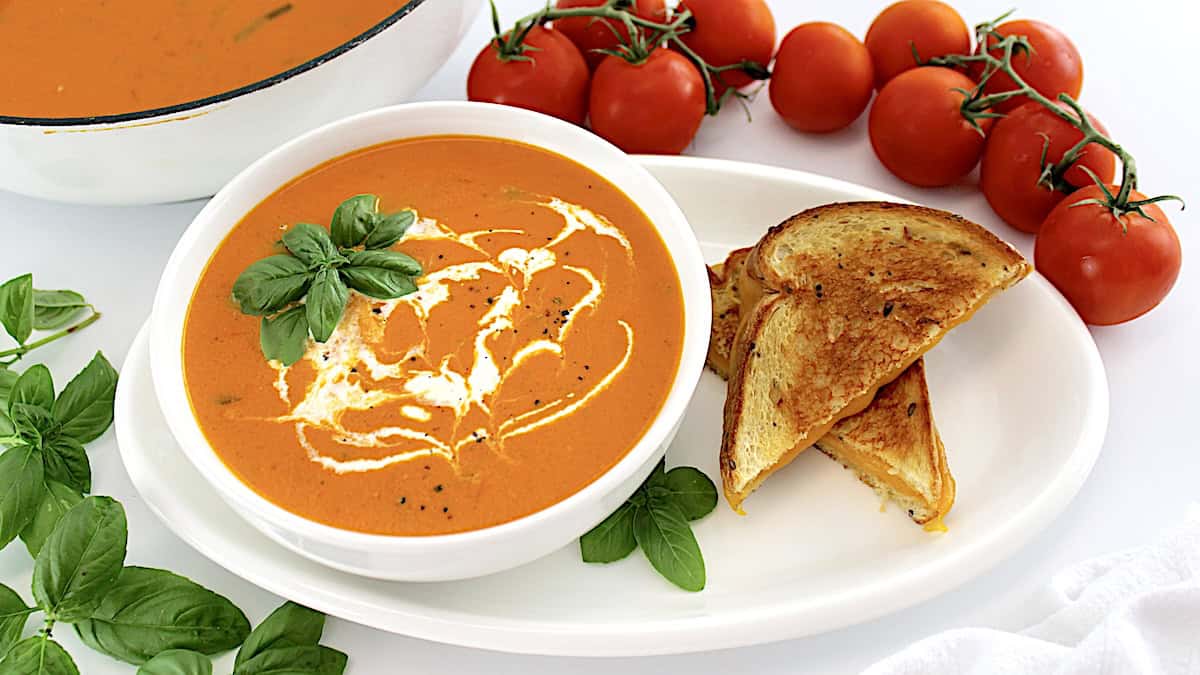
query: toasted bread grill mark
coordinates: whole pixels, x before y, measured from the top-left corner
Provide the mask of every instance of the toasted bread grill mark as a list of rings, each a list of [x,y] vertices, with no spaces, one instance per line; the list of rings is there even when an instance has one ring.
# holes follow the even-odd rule
[[[748,256],[737,282],[739,300],[759,296],[753,282],[761,282],[761,294],[752,307],[742,304],[742,320],[730,357],[730,381],[722,442],[721,463],[727,498],[735,510],[757,485],[831,428],[839,420],[865,409],[880,386],[887,384],[996,293],[1024,277],[1030,269],[1020,255],[984,229],[954,215],[926,208],[871,202],[829,205],[806,211],[771,229]]]
[[[854,471],[858,477],[884,497],[900,503],[915,521],[931,529],[944,529],[940,520],[951,508],[955,495],[953,479],[945,462],[944,449],[933,421],[922,359],[918,359],[893,382],[881,388],[869,406],[858,414],[842,419],[816,441],[816,446],[826,454]],[[729,254],[725,262],[710,266],[709,274],[714,316],[707,364],[722,378],[728,378],[730,355],[740,319],[740,300],[737,283],[749,249],[737,249]],[[907,463],[917,465],[903,476],[893,466]],[[922,472],[920,463],[924,459],[927,465]],[[937,504],[928,503],[931,498],[937,498]]]
[[[955,486],[946,461],[944,449],[935,425],[926,383],[923,359],[919,359],[895,380],[880,389],[870,407],[858,414],[839,421],[832,431],[817,441],[816,446],[823,452],[853,471],[863,481],[884,497],[900,503],[915,522],[923,525],[938,522],[951,508],[955,494]]]

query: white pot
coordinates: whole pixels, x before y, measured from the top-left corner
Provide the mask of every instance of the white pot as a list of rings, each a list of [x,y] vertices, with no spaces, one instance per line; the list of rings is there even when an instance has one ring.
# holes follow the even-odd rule
[[[185,455],[237,513],[272,539],[302,555],[334,568],[370,577],[410,581],[450,580],[485,575],[529,562],[569,544],[620,506],[644,480],[674,437],[703,370],[712,315],[707,274],[697,239],[683,214],[664,188],[637,162],[596,135],[561,120],[520,109],[482,103],[440,102],[407,104],[369,112],[322,127],[271,152],[233,179],[204,207],[182,237],[167,264],[156,295],[151,320],[151,366],[157,399],[169,426]],[[187,309],[195,287],[214,250],[243,216],[280,186],[314,166],[358,149],[397,139],[438,134],[462,134],[506,138],[545,148],[577,161],[612,182],[643,210],[661,235],[678,272],[683,295],[685,321],[681,360],[662,410],[630,452],[599,478],[567,499],[535,513],[501,525],[461,533],[433,536],[385,536],[349,531],[314,522],[276,506],[240,481],[211,448],[192,412],[183,376],[182,345]],[[605,433],[602,429],[585,428],[579,434]]]
[[[401,101],[421,87],[452,53],[481,5],[481,0],[414,0],[365,33],[327,53],[269,79],[205,99],[156,110],[89,118],[38,119],[0,116],[0,189],[53,200],[97,204],[140,204],[184,200],[212,195],[228,180],[267,151],[296,136],[338,118]]]

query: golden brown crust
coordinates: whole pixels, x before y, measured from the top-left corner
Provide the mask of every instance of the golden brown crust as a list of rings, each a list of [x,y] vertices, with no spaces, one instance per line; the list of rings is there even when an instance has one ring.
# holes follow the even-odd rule
[[[776,226],[753,248],[739,277],[739,300],[761,296],[749,311],[742,304],[742,322],[734,344],[721,453],[726,496],[735,510],[754,488],[839,421],[866,408],[878,388],[896,378],[953,327],[968,318],[993,295],[1024,277],[1030,268],[1016,251],[982,228],[955,215],[922,207],[867,202],[829,205],[801,213]]]
[[[730,360],[733,346],[740,323],[740,306],[737,278],[750,251],[749,247],[731,251],[724,262],[709,266],[708,272],[712,302],[712,324],[707,358],[706,362],[709,368],[723,378],[728,379],[730,369]]]
[[[725,496],[735,511],[740,511],[741,495],[729,488],[737,482],[734,475],[737,468],[737,460],[731,450],[733,446],[731,436],[732,429],[727,422],[723,426],[723,431],[719,462],[722,476]],[[739,374],[747,365],[744,359],[740,364],[736,365],[728,380],[727,391],[724,409],[724,421],[740,418],[745,400],[743,390],[749,380]],[[770,316],[776,298],[767,298],[755,305],[748,316],[743,316],[740,332],[758,332]]]
[[[815,442],[816,447],[843,464],[854,463],[848,457],[867,455],[878,474],[885,474],[891,467],[911,463],[916,467],[909,480],[916,484],[906,493],[924,497],[911,508],[905,507],[916,522],[923,524],[939,519],[949,510],[954,498],[954,483],[945,462],[944,451],[933,420],[922,358],[918,360],[892,382],[881,388],[869,406],[861,412],[841,420]],[[720,377],[728,379],[733,344],[740,322],[740,301],[737,281],[750,248],[731,251],[725,261],[709,267],[713,319],[707,364]],[[864,466],[854,466],[855,471],[861,480],[880,492],[885,492]]]
[[[780,291],[790,290],[794,278],[781,274],[782,270],[760,260],[761,255],[771,250],[788,233],[801,228],[818,226],[838,232],[837,226],[849,224],[842,221],[847,217],[870,217],[922,222],[974,240],[979,250],[991,253],[1001,261],[1001,267],[1008,265],[1011,269],[1002,271],[1015,273],[1018,280],[1026,275],[1031,269],[1020,253],[987,229],[956,214],[928,207],[887,202],[862,201],[833,203],[806,210],[770,228],[754,247],[748,261],[747,276],[758,280],[768,288]],[[837,251],[827,247],[823,252],[824,256],[833,255],[834,260],[825,262],[855,262],[854,258],[836,257]],[[905,225],[897,222],[902,229]]]
[[[895,380],[880,389],[870,407],[858,414],[841,420],[815,444],[820,450],[856,473],[860,479],[881,494],[903,504],[912,519],[921,525],[943,518],[953,505],[955,486],[946,461],[943,445],[935,425],[925,375],[923,359],[919,359]]]

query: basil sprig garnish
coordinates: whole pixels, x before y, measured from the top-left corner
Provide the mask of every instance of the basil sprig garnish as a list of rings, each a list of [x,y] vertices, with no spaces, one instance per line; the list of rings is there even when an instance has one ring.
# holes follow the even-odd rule
[[[580,539],[581,558],[588,563],[609,563],[623,559],[640,547],[652,566],[666,579],[682,589],[695,592],[704,589],[706,578],[703,556],[688,521],[701,519],[713,510],[717,502],[717,493],[713,482],[702,472],[692,467],[677,467],[668,472],[661,460],[648,478],[621,507]]]
[[[82,641],[94,650],[140,666],[138,675],[212,675],[212,664],[207,655],[235,648],[251,637],[239,655],[236,675],[297,674],[342,675],[347,656],[319,644],[324,616],[288,602],[252,632],[244,614],[226,598],[167,570],[124,565],[128,533],[124,508],[111,497],[83,496],[91,490],[91,466],[84,447],[111,426],[117,373],[100,352],[56,395],[51,372],[43,365],[33,365],[20,374],[10,366],[34,349],[81,330],[100,316],[77,292],[35,290],[28,274],[0,284],[0,322],[18,346],[0,350],[0,531],[0,550],[19,536],[34,559],[31,588],[35,604],[30,607],[16,591],[0,583],[0,675],[79,675],[78,667],[68,652],[53,638],[56,624],[72,624]],[[70,324],[83,310],[91,310],[85,318],[46,337],[34,338],[34,330],[54,330]],[[39,630],[28,626],[31,615],[45,615]]]
[[[233,297],[243,313],[262,317],[260,328],[260,344],[265,357],[291,366],[304,355],[309,337],[318,342],[327,342],[340,321],[352,290],[377,299],[393,299],[416,291],[415,279],[422,274],[421,264],[408,255],[389,249],[400,240],[417,217],[411,208],[389,214],[379,213],[377,195],[363,194],[346,199],[334,212],[329,230],[314,224],[302,223],[294,225],[280,239],[286,253],[269,256],[252,264],[238,277],[233,286]]]

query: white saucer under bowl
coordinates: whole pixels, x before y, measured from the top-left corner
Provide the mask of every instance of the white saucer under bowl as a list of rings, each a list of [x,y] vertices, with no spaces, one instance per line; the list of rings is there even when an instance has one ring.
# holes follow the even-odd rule
[[[661,580],[639,554],[610,566],[585,565],[574,545],[508,572],[466,581],[420,584],[375,581],[322,567],[269,541],[226,505],[179,450],[158,410],[150,374],[145,329],[130,350],[118,392],[116,430],[126,468],[145,501],[176,534],[221,566],[263,588],[343,618],[388,631],[454,644],[522,653],[619,656],[708,650],[783,639],[835,629],[907,607],[954,588],[1009,556],[1054,519],[1080,489],[1098,455],[1107,424],[1108,394],[1102,363],[1089,333],[1063,298],[1036,273],[986,306],[969,322],[951,332],[927,357],[929,389],[959,494],[944,534],[925,533],[895,507],[881,513],[876,495],[838,465],[817,452],[806,452],[751,497],[742,518],[723,505],[694,527],[707,563],[708,587],[697,595],[683,592]],[[769,226],[804,208],[832,201],[890,198],[873,190],[814,175],[755,165],[691,158],[643,158],[643,162],[685,210],[711,261],[758,238]],[[668,464],[693,464],[719,480],[716,464],[724,386],[715,376],[706,373],[668,455]]]

